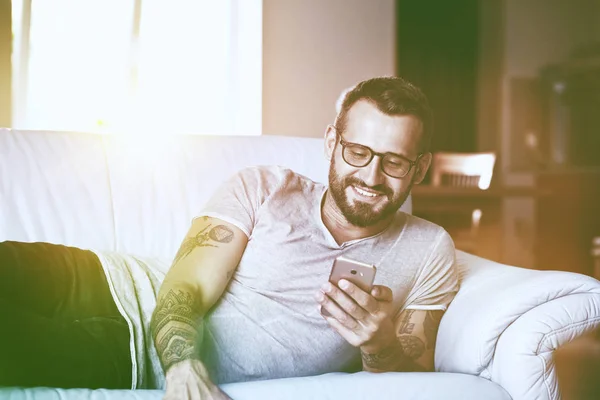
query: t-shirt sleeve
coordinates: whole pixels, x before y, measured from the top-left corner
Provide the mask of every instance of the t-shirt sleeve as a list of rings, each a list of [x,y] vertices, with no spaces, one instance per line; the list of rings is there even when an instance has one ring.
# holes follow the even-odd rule
[[[454,244],[450,236],[445,230],[441,230],[433,247],[431,252],[406,301],[406,309],[431,310],[446,310],[448,306],[454,298],[458,290],[459,286]]]
[[[269,189],[275,184],[276,176],[267,167],[250,167],[240,171],[227,180],[219,187],[197,215],[197,217],[210,217],[217,218],[232,224],[240,229],[250,238],[256,221],[258,210],[269,194]]]

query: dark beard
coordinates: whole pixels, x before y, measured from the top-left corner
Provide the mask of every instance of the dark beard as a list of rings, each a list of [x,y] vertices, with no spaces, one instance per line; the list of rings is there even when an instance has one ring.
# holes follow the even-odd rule
[[[412,180],[409,187],[406,191],[395,196],[392,189],[384,185],[378,185],[370,188],[382,193],[388,198],[389,202],[381,211],[375,211],[371,205],[367,203],[356,201],[351,205],[344,190],[351,185],[369,188],[364,182],[355,177],[350,177],[340,178],[335,168],[333,159],[330,164],[329,177],[329,190],[334,201],[348,222],[357,227],[366,227],[374,225],[393,216],[406,200],[412,187]]]

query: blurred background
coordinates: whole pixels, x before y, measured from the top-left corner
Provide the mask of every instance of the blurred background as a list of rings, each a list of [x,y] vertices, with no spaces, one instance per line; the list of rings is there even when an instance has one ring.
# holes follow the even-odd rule
[[[322,137],[327,124],[335,119],[335,105],[341,93],[358,81],[378,75],[400,75],[420,86],[430,99],[436,119],[433,152],[456,154],[490,153],[494,156],[489,187],[462,188],[451,179],[435,185],[431,177],[413,191],[415,213],[443,224],[462,246],[461,238],[468,238],[465,249],[493,260],[530,268],[567,270],[595,276],[593,239],[600,235],[600,0],[169,0],[0,0],[0,126],[13,128],[152,135],[181,133],[223,135],[280,135]]]

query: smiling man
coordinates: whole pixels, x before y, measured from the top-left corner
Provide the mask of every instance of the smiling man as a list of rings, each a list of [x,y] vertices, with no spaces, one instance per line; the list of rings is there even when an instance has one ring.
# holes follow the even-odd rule
[[[334,371],[432,371],[436,336],[442,315],[458,290],[453,242],[441,227],[399,211],[413,185],[421,182],[432,160],[428,149],[432,128],[432,116],[426,99],[419,89],[399,77],[374,78],[360,83],[346,94],[335,122],[325,131],[325,150],[330,163],[328,187],[281,167],[253,167],[241,171],[222,186],[195,220],[162,285],[151,324],[157,350],[167,377],[166,398],[227,398],[214,383],[322,374]],[[337,285],[327,282],[332,263],[339,255],[378,267],[374,288],[368,293],[344,279]]]

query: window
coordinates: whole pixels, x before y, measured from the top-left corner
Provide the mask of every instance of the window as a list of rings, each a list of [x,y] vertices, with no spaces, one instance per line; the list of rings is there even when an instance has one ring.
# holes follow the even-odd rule
[[[262,99],[262,0],[86,0],[13,0],[14,57],[14,128],[103,132],[184,133],[252,135],[261,133]]]

